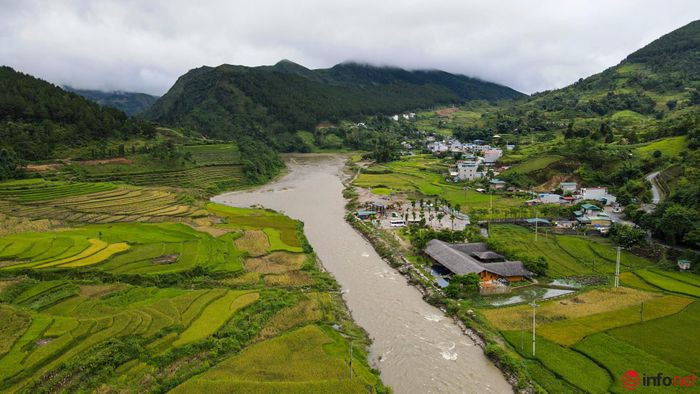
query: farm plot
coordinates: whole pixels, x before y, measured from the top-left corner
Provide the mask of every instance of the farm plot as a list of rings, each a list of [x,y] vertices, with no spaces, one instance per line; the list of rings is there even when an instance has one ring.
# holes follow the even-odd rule
[[[599,366],[588,357],[540,337],[536,341],[537,346],[535,359],[548,369],[579,389],[591,393],[606,393],[612,382],[608,372]],[[531,348],[527,346],[521,346],[522,338],[528,333],[521,331],[511,331],[503,333],[507,341],[525,358],[533,358]]]
[[[203,212],[184,202],[185,196],[161,190],[121,187],[105,183],[85,184],[93,186],[87,188],[71,183],[42,181],[29,183],[22,191],[25,195],[14,191],[0,194],[0,212],[16,216],[34,218],[50,217],[54,219],[76,222],[104,223],[126,221],[179,221],[203,214]],[[41,189],[46,197],[41,200],[26,197],[33,188]],[[69,194],[62,191],[65,185],[81,190],[81,195]]]
[[[677,313],[693,301],[685,297],[667,296],[657,296],[643,301],[643,317],[641,304],[623,307],[605,312],[598,313],[578,318],[552,322],[542,326],[539,331],[540,335],[560,344],[567,345],[573,345],[586,336],[613,328],[638,323],[642,318],[647,321],[659,318]]]
[[[66,248],[53,250],[54,254],[44,252],[34,257],[19,261],[6,261],[1,269],[10,270],[24,268],[39,269],[91,269],[123,274],[158,274],[178,272],[203,267],[213,271],[236,272],[242,268],[242,251],[236,249],[232,240],[233,234],[228,234],[217,238],[184,225],[176,224],[157,224],[120,223],[109,225],[95,225],[67,231],[48,233],[18,234],[0,239],[0,245],[7,244],[7,249],[17,244],[17,249],[30,249],[34,243],[58,242],[65,239]]]
[[[546,259],[549,265],[547,276],[552,277],[563,277],[596,273],[602,273],[609,274],[614,273],[614,266],[616,251],[610,243],[602,239],[594,239],[578,236],[549,234],[545,237],[540,235],[536,242],[534,232],[526,228],[515,225],[492,225],[490,236],[503,248],[503,252],[510,253],[520,256],[531,256],[535,258],[542,256]],[[648,260],[635,256],[623,250],[621,257],[621,271],[631,271],[652,264]]]
[[[187,145],[182,147],[181,150],[185,153],[189,153],[192,157],[193,161],[198,165],[227,164],[240,164],[240,152],[235,144],[210,144],[208,145]]]
[[[334,337],[329,336],[326,330],[314,325],[309,325],[281,336],[253,345],[238,355],[226,360],[202,375],[187,381],[173,390],[174,393],[183,393],[213,390],[217,392],[237,391],[248,392],[281,392],[286,393],[310,391],[315,392],[334,392],[341,393],[364,392],[368,385],[360,376],[368,376],[365,365],[359,360],[353,364],[353,369],[357,368],[354,379],[349,377],[347,371],[347,356],[343,357],[343,352],[349,355],[347,342],[338,336]],[[340,350],[340,354],[332,352],[333,348]]]
[[[207,205],[207,210],[223,219],[226,222],[217,226],[232,229],[255,230],[263,229],[268,234],[271,228],[275,233],[273,242],[277,242],[277,234],[279,234],[279,242],[290,248],[301,248],[302,246],[298,233],[301,231],[301,223],[281,214],[271,211],[260,209],[245,209],[230,207],[218,204],[211,203]],[[279,246],[278,242],[275,246]]]
[[[538,155],[537,157],[531,158],[514,165],[505,172],[508,173],[519,173],[526,174],[543,169],[552,164],[555,163],[563,158],[562,156],[552,155]]]
[[[31,202],[51,200],[74,196],[106,191],[115,189],[117,186],[110,183],[91,183],[69,182],[52,182],[41,179],[31,179],[27,180],[9,181],[0,183],[0,198],[20,202]]]
[[[233,383],[237,389],[301,392],[385,392],[377,375],[367,365],[365,347],[369,344],[361,330],[353,324],[340,299],[325,292],[335,287],[332,278],[320,271],[311,260],[300,223],[275,212],[255,209],[234,209],[213,205],[204,218],[188,223],[124,223],[92,224],[46,232],[17,233],[0,238],[0,270],[6,280],[0,281],[0,392],[130,392],[135,387],[151,392],[166,392],[181,384],[210,385],[199,378],[231,360],[259,360],[261,368],[240,369],[242,381]],[[143,189],[122,186],[110,190],[44,201],[39,215],[48,215],[79,205],[81,210],[132,209],[127,221],[144,219],[136,210],[148,208]],[[265,243],[256,257],[235,242],[245,233],[257,234]],[[341,335],[353,336],[355,378],[339,381],[338,376],[348,374],[348,343]],[[148,189],[150,199],[168,198],[175,194]],[[260,383],[253,380],[268,370],[275,375]],[[169,221],[173,212],[159,204],[163,219]],[[299,363],[286,363],[277,358],[290,355]],[[207,224],[209,231],[198,231],[189,225]],[[296,332],[310,330],[309,335],[296,336]],[[212,390],[229,387],[230,381]],[[101,213],[90,213],[94,221]],[[86,221],[84,212],[75,214]],[[26,203],[10,203],[25,208]]]
[[[700,326],[700,304],[696,301],[680,312],[666,317],[615,329],[609,331],[608,335],[638,348],[666,362],[674,365],[686,371],[691,372],[695,371],[700,360],[700,346],[697,340],[697,331]]]
[[[565,320],[581,318],[633,306],[639,306],[641,302],[662,297],[661,295],[627,288],[606,288],[602,289],[596,289],[561,300],[544,301],[537,311],[537,317],[540,324],[554,323]],[[531,320],[527,320],[529,315],[531,318],[531,307],[527,305],[520,305],[507,307],[485,309],[481,311],[495,327],[501,330],[512,330],[527,329],[531,324]]]
[[[606,368],[616,381],[610,386],[610,391],[619,393],[626,392],[620,378],[625,372],[631,369],[638,371],[661,371],[665,374],[673,376],[687,376],[691,373],[666,362],[653,355],[641,350],[634,346],[620,341],[605,333],[599,333],[588,337],[579,342],[574,348]],[[668,392],[668,388],[654,387],[644,388],[644,392],[654,392],[659,393]]]
[[[94,182],[108,182],[119,181],[138,186],[164,186],[176,188],[184,188],[197,189],[213,193],[235,188],[246,184],[241,165],[217,164],[211,164],[204,166],[178,170],[132,173],[116,173],[105,175],[93,176],[88,179]]]
[[[665,290],[677,293],[684,294],[696,297],[700,297],[700,286],[692,284],[693,280],[697,280],[695,276],[682,277],[686,281],[681,281],[667,274],[663,271],[657,270],[640,270],[635,272],[635,274],[642,278],[646,282],[650,283],[652,285]]]

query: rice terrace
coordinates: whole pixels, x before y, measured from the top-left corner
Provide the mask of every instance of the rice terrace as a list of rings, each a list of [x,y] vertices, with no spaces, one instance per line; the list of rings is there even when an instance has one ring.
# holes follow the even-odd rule
[[[210,1],[203,5],[185,1],[0,1],[0,393],[183,394],[429,393],[512,394],[700,393],[700,1],[588,1],[444,0],[437,6],[425,1]]]
[[[320,271],[312,250],[306,241],[301,223],[273,211],[227,207],[191,198],[187,189],[148,188],[118,183],[86,183],[32,179],[0,183],[6,237],[0,238],[0,321],[3,338],[0,348],[0,387],[3,391],[20,392],[132,389],[137,386],[149,391],[199,392],[214,383],[221,391],[230,382],[237,389],[242,387],[251,392],[273,389],[277,392],[320,391],[331,392],[383,391],[383,386],[365,359],[366,334],[354,325],[341,300],[334,279]],[[241,364],[259,368],[229,374],[229,366]],[[287,352],[294,353],[294,363],[278,363]],[[304,351],[296,351],[302,342]]]

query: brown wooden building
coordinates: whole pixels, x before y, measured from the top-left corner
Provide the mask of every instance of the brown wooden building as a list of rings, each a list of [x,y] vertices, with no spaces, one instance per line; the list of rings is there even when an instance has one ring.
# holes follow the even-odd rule
[[[433,238],[426,246],[424,253],[435,263],[445,268],[455,275],[465,275],[471,273],[477,273],[483,282],[497,280],[502,278],[512,282],[521,281],[534,275],[525,268],[521,261],[507,261],[503,256],[488,250],[485,243],[473,243],[451,244]]]

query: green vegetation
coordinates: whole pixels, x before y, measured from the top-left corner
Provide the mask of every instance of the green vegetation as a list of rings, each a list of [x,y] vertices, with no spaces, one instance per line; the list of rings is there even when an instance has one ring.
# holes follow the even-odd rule
[[[216,392],[223,392],[241,389],[245,392],[273,391],[278,392],[294,392],[310,390],[314,392],[335,392],[350,393],[364,391],[368,384],[366,378],[373,375],[369,372],[367,365],[360,360],[353,364],[354,378],[350,379],[347,361],[349,354],[347,344],[336,334],[331,336],[329,330],[313,325],[309,325],[250,347],[238,355],[226,360],[213,369],[175,389],[176,393],[182,393],[212,389]]]
[[[210,387],[209,374],[232,375],[222,387],[253,391],[271,389],[292,392],[322,390],[349,392],[385,392],[380,380],[367,363],[365,334],[351,322],[332,278],[318,269],[300,223],[270,210],[234,208],[197,201],[173,198],[176,194],[160,190],[99,183],[50,182],[38,179],[9,182],[0,185],[7,209],[14,214],[57,215],[66,210],[122,213],[122,217],[107,224],[79,224],[91,221],[91,217],[77,215],[75,224],[56,219],[58,231],[17,232],[0,238],[0,275],[7,279],[0,285],[0,391],[18,392],[92,391],[101,390],[131,391],[135,387],[154,392]],[[348,338],[352,338],[354,379],[345,378],[349,367]],[[296,362],[279,361],[286,345]],[[163,205],[166,198],[184,208],[176,210]],[[194,147],[201,160],[212,151]],[[241,360],[252,369],[244,371],[235,360]],[[259,360],[257,372],[247,357]],[[124,210],[133,210],[129,217]]]
[[[378,113],[390,114],[421,107],[428,107],[440,103],[450,103],[473,99],[495,100],[521,96],[518,92],[502,86],[458,75],[435,71],[409,71],[348,63],[340,64],[328,69],[310,70],[288,61],[282,61],[271,67],[249,67],[226,65],[194,69],[179,78],[177,83],[144,114],[147,118],[163,123],[192,129],[211,137],[235,138],[248,132],[254,124],[272,136],[280,150],[298,150],[303,144],[302,138],[294,134],[299,130],[313,131],[319,123]]]
[[[676,157],[680,155],[680,153],[688,147],[688,142],[686,136],[678,136],[676,137],[671,137],[662,139],[645,145],[636,149],[636,153],[643,157],[649,158],[653,156],[657,151],[661,153],[661,155],[668,157]]]
[[[645,281],[656,287],[669,291],[682,294],[685,294],[696,297],[700,297],[700,286],[684,281],[681,281],[674,277],[665,275],[662,271],[654,270],[641,270],[634,272]],[[697,281],[697,276],[693,276],[694,281]]]
[[[528,372],[540,385],[549,391],[571,392],[571,387],[555,383],[553,376],[563,379],[568,383],[586,392],[625,392],[619,379],[622,373],[630,369],[641,371],[661,371],[668,375],[689,376],[697,360],[692,327],[696,326],[700,317],[700,309],[695,299],[673,295],[668,295],[624,288],[612,289],[604,288],[586,291],[555,300],[541,301],[537,313],[537,343],[536,358],[532,357],[529,328],[532,311],[528,305],[486,309],[481,311],[486,318],[501,331],[510,346],[527,359],[525,365]],[[691,275],[689,281],[697,280],[697,276]]]
[[[45,181],[40,178],[0,183],[0,212],[10,215],[37,219],[46,217],[74,222],[86,222],[99,223],[133,221],[152,221],[175,220],[203,215],[204,211],[188,204],[192,199],[182,192],[177,193],[155,189],[144,189],[120,186],[109,183],[86,183],[55,181]]]
[[[653,355],[666,362],[674,365],[688,372],[693,372],[697,365],[698,343],[694,339],[700,319],[700,305],[696,300],[681,312],[655,320],[651,320],[641,324],[637,324],[611,330],[609,334],[614,337]]]
[[[625,391],[620,380],[623,373],[632,368],[644,371],[663,371],[664,375],[679,376],[688,376],[690,373],[663,361],[654,356],[639,349],[632,345],[617,340],[611,336],[606,334],[600,333],[588,337],[584,339],[575,346],[576,350],[581,352],[608,370],[615,380],[610,389],[613,392],[621,393]],[[648,387],[644,391],[653,392],[668,392],[667,388],[660,388]]]
[[[108,138],[122,139],[141,136],[147,138],[153,138],[156,129],[151,125],[129,117],[119,110],[107,107],[102,107],[75,94],[67,92],[44,81],[3,66],[0,71],[0,148],[6,149],[24,160],[44,160],[52,157],[56,146],[76,146]]]
[[[536,242],[534,231],[517,225],[491,225],[489,243],[494,249],[520,260],[531,260],[541,256],[548,262],[547,276],[554,277],[564,277],[597,273],[602,274],[614,274],[616,255],[616,251],[613,245],[605,239],[590,237],[540,233]],[[651,262],[623,250],[621,254],[621,271],[630,271],[649,266]]]
[[[552,164],[562,159],[562,156],[552,155],[544,155],[529,159],[519,163],[508,169],[508,172],[521,173],[526,174],[543,169]]]
[[[143,93],[123,92],[107,92],[96,90],[75,89],[68,87],[64,87],[65,90],[75,93],[87,99],[95,102],[103,106],[112,107],[120,110],[130,116],[136,115],[146,110],[156,101],[158,97]]]
[[[541,337],[537,339],[536,359],[545,367],[568,382],[582,390],[593,393],[606,393],[611,382],[609,375],[606,370],[602,368],[585,356],[549,341]],[[533,359],[531,347],[520,347],[521,337],[527,336],[527,332],[519,331],[503,332],[507,341],[524,357]]]
[[[374,191],[379,190],[381,194],[402,193],[412,200],[419,200],[444,199],[452,206],[460,206],[462,211],[477,217],[491,217],[500,218],[518,215],[523,217],[531,211],[523,205],[525,198],[518,196],[506,196],[501,194],[490,195],[485,193],[480,193],[470,188],[465,190],[464,185],[457,185],[446,182],[444,174],[448,166],[441,160],[425,155],[415,155],[379,165],[373,165],[363,171],[355,180],[353,184],[359,187],[372,189]]]

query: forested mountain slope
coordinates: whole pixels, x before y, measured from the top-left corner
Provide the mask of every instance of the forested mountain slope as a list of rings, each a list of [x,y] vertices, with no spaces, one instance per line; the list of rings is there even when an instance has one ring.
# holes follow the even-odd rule
[[[43,160],[51,158],[55,148],[62,146],[76,146],[98,140],[104,141],[109,138],[126,138],[138,136],[148,137],[155,135],[155,128],[147,122],[131,118],[121,111],[110,107],[103,107],[76,94],[68,92],[47,82],[14,70],[9,67],[0,67],[0,147],[20,159],[29,160]]]
[[[271,135],[302,130],[313,130],[319,122],[346,119],[361,119],[365,116],[381,113],[388,114],[439,104],[461,103],[473,99],[497,100],[519,97],[523,94],[506,87],[468,77],[434,70],[408,71],[397,68],[371,66],[353,63],[340,64],[328,69],[311,70],[289,61],[284,60],[273,66],[251,67],[227,65],[194,69],[179,78],[175,85],[144,114],[145,118],[169,125],[190,128],[208,136],[231,138],[259,130]]]
[[[107,91],[80,89],[76,89],[68,86],[63,86],[64,90],[72,92],[84,97],[101,105],[118,109],[131,116],[141,113],[148,109],[159,97],[143,93],[118,91]]]

